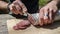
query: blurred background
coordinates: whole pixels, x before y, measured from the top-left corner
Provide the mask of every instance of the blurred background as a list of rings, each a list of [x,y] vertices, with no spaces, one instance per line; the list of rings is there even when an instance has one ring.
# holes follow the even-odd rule
[[[49,2],[47,1],[51,1],[49,0],[39,0],[39,3],[40,7],[41,7],[47,4]]]

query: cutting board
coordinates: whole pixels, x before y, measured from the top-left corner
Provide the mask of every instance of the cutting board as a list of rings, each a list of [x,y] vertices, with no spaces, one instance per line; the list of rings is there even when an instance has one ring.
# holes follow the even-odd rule
[[[15,24],[19,22],[23,20],[21,19],[9,19],[8,21],[7,19],[7,23],[8,33],[11,34],[60,34],[60,27],[57,26],[57,28],[52,29],[51,30],[47,24],[47,26],[44,26],[47,27],[48,26],[48,28],[43,28],[43,27],[37,28],[32,25],[26,29],[24,30],[14,30],[12,27],[15,25],[17,25]],[[55,25],[51,25],[50,27],[54,27],[57,25],[53,26]],[[59,23],[59,25],[60,25],[60,24]]]

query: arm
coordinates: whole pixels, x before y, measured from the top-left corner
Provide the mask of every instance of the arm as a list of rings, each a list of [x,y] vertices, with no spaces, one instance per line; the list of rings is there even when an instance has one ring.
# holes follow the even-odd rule
[[[52,0],[56,2],[58,8],[60,8],[60,0]]]
[[[58,8],[59,10],[60,6],[60,0],[50,0],[55,3],[55,4]]]
[[[7,10],[8,3],[1,0],[0,1],[0,10]]]
[[[60,2],[60,0],[53,0],[50,2],[54,2],[55,6],[56,5]]]
[[[58,0],[49,0],[52,1],[60,1]]]

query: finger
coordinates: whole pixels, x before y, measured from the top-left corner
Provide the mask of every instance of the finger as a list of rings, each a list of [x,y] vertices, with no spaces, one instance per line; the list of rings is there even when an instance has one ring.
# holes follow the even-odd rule
[[[53,22],[52,21],[52,16],[53,18],[52,13],[52,9],[49,9],[49,23]]]
[[[44,19],[43,18],[39,18],[40,20],[39,21],[39,25],[42,26],[44,25]]]
[[[21,5],[20,7],[17,1],[13,4],[16,6],[17,11],[21,16],[23,13],[21,7]]]
[[[48,22],[48,8],[45,8],[44,11],[44,23],[47,24]]]
[[[27,11],[27,9],[25,5],[20,1],[21,2],[18,1],[19,4],[22,9],[23,13],[26,13]]]
[[[44,17],[44,9],[41,9],[39,12],[39,25],[42,26],[44,21],[43,19]]]
[[[13,4],[11,11],[15,14],[18,14],[16,10],[16,8]]]
[[[15,14],[17,14],[16,11],[14,4],[11,4],[9,8],[10,8],[11,11]]]
[[[18,5],[17,1],[14,1],[13,3],[15,7],[14,7],[16,11],[15,12],[19,14],[19,11],[18,11],[20,8]]]
[[[58,10],[54,9],[53,8],[53,12],[56,16],[56,14]]]
[[[16,4],[17,13],[21,15],[23,15],[21,8],[22,7],[20,7],[17,5]]]
[[[12,11],[15,15],[15,12],[13,8],[14,6],[14,4],[11,4],[9,7],[11,12]]]

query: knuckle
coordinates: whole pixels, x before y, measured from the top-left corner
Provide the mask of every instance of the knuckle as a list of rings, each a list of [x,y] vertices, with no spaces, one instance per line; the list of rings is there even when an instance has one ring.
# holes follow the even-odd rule
[[[27,9],[25,8],[22,10],[27,11]]]

